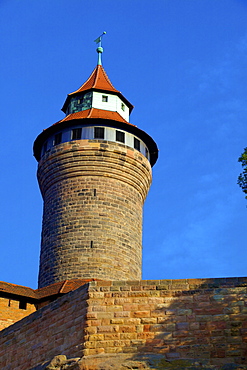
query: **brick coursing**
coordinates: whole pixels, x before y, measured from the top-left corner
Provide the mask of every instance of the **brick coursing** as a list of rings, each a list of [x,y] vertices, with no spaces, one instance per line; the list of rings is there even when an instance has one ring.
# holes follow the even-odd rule
[[[20,300],[1,297],[0,298],[0,331],[27,316],[36,311],[34,304],[27,303],[25,309],[20,308]]]
[[[89,307],[87,317],[84,356],[95,355],[101,353],[163,353],[167,359],[179,359],[183,358],[196,359],[207,359],[212,364],[223,364],[228,363],[247,364],[247,304],[246,300],[247,286],[247,279],[230,279],[203,279],[121,282],[94,282],[90,284],[89,293]]]
[[[87,307],[87,299],[88,295],[87,288],[87,284],[77,290],[67,294],[20,321],[0,332],[0,370],[7,370],[11,369],[20,370],[27,370],[32,369],[37,365],[52,359],[56,355],[62,353],[70,357],[80,357],[83,347],[85,318]]]
[[[229,278],[227,279],[207,279],[131,281],[102,281],[92,282],[68,294],[6,329],[0,332],[0,369],[7,370],[10,365],[16,370],[27,370],[45,361],[51,361],[54,356],[62,354],[69,358],[82,357],[86,369],[97,369],[89,365],[97,362],[97,356],[103,356],[104,361],[113,356],[128,355],[128,359],[134,361],[142,356],[160,356],[167,361],[197,360],[199,369],[202,363],[218,367],[223,369],[232,369],[247,363],[247,278]]]
[[[39,163],[38,178],[44,201],[43,221],[39,280],[39,288],[65,279],[84,278],[92,278],[116,280],[141,279],[142,247],[142,207],[151,183],[151,166],[147,159],[139,152],[124,145],[100,140],[79,140],[58,145],[46,153]]]

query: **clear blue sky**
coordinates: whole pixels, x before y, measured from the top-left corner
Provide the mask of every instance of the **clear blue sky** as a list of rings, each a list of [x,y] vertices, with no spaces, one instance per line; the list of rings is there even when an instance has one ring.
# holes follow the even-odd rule
[[[37,135],[44,129],[65,116],[60,110],[68,93],[78,88],[88,77],[96,65],[97,57],[93,40],[105,30],[103,64],[114,86],[122,92],[135,107],[130,121],[152,136],[160,149],[159,158],[153,170],[153,182],[144,210],[143,247],[143,279],[246,276],[247,249],[246,245],[247,203],[241,190],[236,183],[241,167],[237,160],[247,143],[247,26],[247,2],[239,0],[148,0],[94,0],[90,1],[74,0],[0,0],[1,57],[0,62],[1,96],[0,202],[1,210],[0,231],[1,237],[0,280],[36,288],[37,280],[42,212],[42,201],[36,179],[36,162],[32,155],[32,144]]]

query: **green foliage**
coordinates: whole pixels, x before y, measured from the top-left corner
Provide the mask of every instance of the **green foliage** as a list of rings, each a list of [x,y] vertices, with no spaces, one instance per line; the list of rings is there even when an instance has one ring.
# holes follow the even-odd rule
[[[247,199],[247,148],[245,148],[244,151],[239,158],[238,161],[241,162],[243,168],[243,172],[239,175],[238,180],[238,184],[242,189],[245,194],[246,194],[245,198]]]

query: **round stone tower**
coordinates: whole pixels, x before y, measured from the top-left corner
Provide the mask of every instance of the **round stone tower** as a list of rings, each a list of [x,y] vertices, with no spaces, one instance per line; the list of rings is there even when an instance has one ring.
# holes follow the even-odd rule
[[[39,277],[39,288],[68,279],[83,279],[126,280],[141,279],[142,261],[142,219],[143,205],[151,183],[151,167],[156,162],[158,154],[157,146],[150,136],[129,122],[129,115],[134,107],[111,83],[102,66],[100,57],[103,50],[100,46],[97,50],[99,54],[98,64],[86,82],[76,91],[68,95],[62,109],[66,117],[45,130],[38,136],[34,143],[34,155],[38,162],[38,180],[44,203],[41,247]]]

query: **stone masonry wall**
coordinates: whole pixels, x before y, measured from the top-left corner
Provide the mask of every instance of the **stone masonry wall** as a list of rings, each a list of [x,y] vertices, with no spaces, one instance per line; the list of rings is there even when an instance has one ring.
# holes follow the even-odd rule
[[[121,362],[127,360],[134,364],[136,369],[171,369],[172,362],[176,369],[185,369],[191,360],[195,369],[247,369],[247,278],[221,279],[158,280],[148,281],[102,281],[92,282],[66,295],[8,328],[0,332],[0,370],[29,370],[46,361],[51,361],[54,356],[62,354],[69,358],[80,357],[80,367],[74,368],[86,370],[125,369]]]
[[[34,305],[29,303],[26,304],[25,308],[20,308],[22,307],[20,303],[20,301],[12,299],[1,297],[0,298],[0,331],[27,316],[36,311],[36,309]]]
[[[67,294],[11,326],[5,329],[0,332],[0,370],[25,370],[32,369],[37,365],[49,361],[58,354],[62,353],[70,357],[82,356],[84,332],[85,318],[87,307],[87,299],[88,295],[87,288],[87,284],[74,291]]]
[[[78,140],[57,145],[44,155],[39,163],[38,177],[44,203],[39,282],[39,288],[63,280],[77,278],[91,278],[113,280],[141,279],[142,249],[142,220],[143,204],[151,183],[151,166],[147,159],[138,151],[121,144],[99,140]]]
[[[85,343],[84,355],[89,357],[89,364],[91,355],[128,353],[133,360],[142,354],[162,354],[166,360],[196,359],[206,363],[218,365],[229,364],[247,364],[247,278],[229,278],[227,279],[202,279],[117,282],[94,282],[90,283]]]

